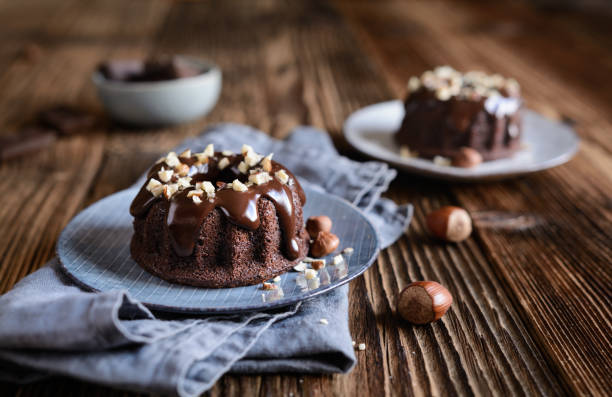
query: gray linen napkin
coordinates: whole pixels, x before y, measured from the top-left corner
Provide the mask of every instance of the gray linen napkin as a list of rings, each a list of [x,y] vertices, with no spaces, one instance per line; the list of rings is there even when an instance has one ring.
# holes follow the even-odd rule
[[[68,280],[60,271],[57,259],[21,281],[0,300],[0,380],[27,381],[51,374],[66,375],[115,387],[188,396],[195,396],[210,388],[225,372],[259,373],[285,371],[308,373],[348,372],[356,363],[348,327],[347,285],[320,297],[271,312],[209,316],[181,316],[158,313],[154,314],[124,291],[93,293],[83,291]],[[286,165],[302,182],[345,198],[362,209],[377,228],[382,247],[386,247],[397,239],[408,225],[412,214],[412,206],[401,206],[380,197],[396,174],[383,163],[373,162],[359,163],[339,156],[326,133],[307,127],[298,127],[285,141],[279,141],[249,127],[236,124],[219,124],[208,129],[202,135],[185,141],[176,151],[189,147],[200,151],[207,143],[214,143],[217,150],[239,150],[243,143],[249,143],[260,153],[274,152],[276,160]],[[329,325],[320,324],[321,317],[328,319]]]

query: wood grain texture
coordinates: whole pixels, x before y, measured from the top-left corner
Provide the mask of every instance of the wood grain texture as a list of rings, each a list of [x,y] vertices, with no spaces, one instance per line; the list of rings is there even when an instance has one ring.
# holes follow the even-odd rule
[[[359,159],[341,137],[342,122],[353,111],[368,104],[403,96],[406,78],[435,65],[449,63],[461,69],[482,68],[517,77],[523,85],[527,105],[553,118],[574,121],[584,141],[577,158],[557,169],[501,183],[447,184],[400,174],[387,195],[398,203],[413,202],[416,216],[410,228],[398,242],[382,252],[375,266],[351,284],[349,322],[354,340],[366,343],[367,351],[357,352],[358,364],[349,375],[302,376],[298,374],[255,376],[224,376],[208,394],[212,396],[275,395],[339,396],[350,395],[605,395],[611,388],[612,215],[612,153],[610,104],[612,89],[601,86],[612,70],[610,27],[598,18],[562,13],[548,14],[521,3],[504,3],[495,7],[480,2],[324,1],[284,2],[280,0],[253,1],[96,1],[92,2],[32,0],[25,2],[0,1],[0,124],[14,130],[46,106],[59,102],[79,104],[100,113],[88,75],[99,60],[110,56],[140,56],[150,53],[184,53],[213,59],[223,68],[224,88],[216,109],[203,120],[172,128],[142,131],[126,130],[108,123],[87,136],[64,138],[52,148],[29,159],[0,163],[0,187],[5,191],[0,212],[0,292],[50,259],[61,227],[82,207],[131,184],[161,153],[214,121],[245,122],[281,138],[297,124],[310,124],[329,131],[340,150]],[[448,287],[455,302],[445,317],[431,326],[408,326],[393,315],[398,291],[413,280],[433,279]],[[462,205],[474,215],[475,234],[463,244],[443,244],[427,236],[424,214],[444,204]],[[52,395],[136,395],[73,380],[54,379],[23,386],[0,384],[0,394],[29,396]],[[41,46],[43,57],[36,62],[23,58],[23,48],[30,42]]]

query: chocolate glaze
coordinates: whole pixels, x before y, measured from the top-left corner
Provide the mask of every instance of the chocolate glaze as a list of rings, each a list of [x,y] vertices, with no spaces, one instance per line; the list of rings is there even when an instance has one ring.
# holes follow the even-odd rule
[[[453,157],[461,147],[470,147],[479,151],[486,161],[509,156],[520,147],[520,135],[521,131],[520,110],[510,114],[500,115],[490,113],[486,107],[487,97],[471,98],[452,97],[446,101],[437,100],[435,92],[422,88],[408,95],[405,101],[405,115],[400,128],[395,137],[398,144],[408,146],[410,150],[417,151],[419,156],[431,158],[437,155],[448,157]],[[515,100],[520,102],[520,98],[514,98],[502,90],[500,100]]]
[[[305,195],[296,178],[284,166],[272,161],[272,177],[276,171],[283,169],[290,176],[288,184],[283,184],[274,178],[265,184],[250,186],[246,192],[240,192],[227,188],[217,190],[214,197],[208,200],[204,194],[201,204],[194,203],[192,199],[187,197],[188,192],[196,188],[190,187],[177,193],[168,201],[163,195],[155,197],[146,188],[149,178],[156,178],[164,163],[157,164],[149,171],[147,180],[131,204],[130,213],[136,217],[144,217],[155,202],[162,200],[167,204],[167,217],[166,221],[173,248],[178,256],[188,256],[192,254],[199,230],[206,217],[218,206],[232,223],[250,230],[255,230],[261,225],[257,209],[258,200],[263,197],[271,201],[275,207],[280,220],[280,225],[284,236],[286,256],[290,259],[295,259],[299,256],[298,233],[300,229],[296,223],[296,212],[293,205],[292,192],[296,191],[303,206],[305,202]],[[244,183],[248,180],[248,175],[240,173],[236,166],[243,160],[244,156],[240,155],[227,156],[231,164],[222,170],[217,167],[218,162],[223,156],[217,152],[214,157],[209,158],[207,163],[199,164],[194,156],[188,159],[181,158],[181,162],[190,166],[189,174],[192,178],[191,184],[208,180],[215,185],[219,182],[229,183],[236,179]]]

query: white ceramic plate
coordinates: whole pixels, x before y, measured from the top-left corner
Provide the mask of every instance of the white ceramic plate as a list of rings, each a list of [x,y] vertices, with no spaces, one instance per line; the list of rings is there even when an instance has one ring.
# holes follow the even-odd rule
[[[399,147],[393,140],[394,133],[398,130],[404,115],[403,101],[395,100],[367,106],[351,114],[344,123],[344,135],[348,142],[357,150],[369,156],[389,163],[400,169],[414,173],[441,179],[466,181],[497,180],[513,177],[547,169],[560,165],[570,160],[579,148],[579,138],[571,128],[563,124],[552,121],[530,110],[523,110],[523,142],[525,147],[510,158],[486,162],[470,169],[437,165],[428,159],[402,157],[399,153]]]

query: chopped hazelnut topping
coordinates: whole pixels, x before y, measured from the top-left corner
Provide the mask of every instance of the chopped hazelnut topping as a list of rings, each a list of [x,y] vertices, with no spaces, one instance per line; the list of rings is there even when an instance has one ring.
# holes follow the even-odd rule
[[[229,159],[226,157],[225,157],[221,159],[218,164],[218,168],[221,170],[225,169],[230,163]]]
[[[169,182],[171,179],[173,175],[174,171],[172,170],[166,170],[162,168],[162,170],[158,172],[158,176],[161,181],[165,183]]]
[[[238,166],[238,169],[241,173],[246,174],[247,174],[249,166],[243,161],[241,161]]]
[[[408,84],[408,88],[410,92],[414,92],[418,90],[420,88],[421,84],[421,83],[418,77],[414,76],[413,76],[409,79]]]
[[[214,155],[214,145],[212,144],[208,144],[210,145],[207,145],[203,153],[205,156],[209,157],[213,157]]]
[[[231,183],[233,191],[243,192],[248,190],[247,186],[245,185],[237,179],[236,179]]]
[[[262,172],[261,173],[253,174],[248,177],[249,182],[253,183],[257,185],[261,185],[266,183],[273,179],[272,178],[268,173]]]
[[[241,149],[241,153],[244,155],[245,155],[250,152],[253,152],[253,148],[249,145],[245,144],[244,143]]]
[[[199,196],[195,195],[191,197],[193,198],[192,199],[195,204],[201,204],[202,202],[202,201]]]
[[[310,269],[306,269],[305,272],[305,277],[307,280],[312,279],[315,277],[316,277],[317,273],[316,270]]]
[[[450,166],[452,162],[451,159],[441,156],[435,156],[433,160],[433,163],[440,166]]]
[[[222,155],[227,156],[231,156],[235,153],[229,150],[224,150],[223,152],[222,150]]]
[[[339,254],[335,256],[334,256],[332,261],[333,265],[337,265],[345,261],[344,260],[343,255]]]
[[[327,319],[323,318],[322,317],[319,321],[320,323],[324,325],[328,325],[329,323]]]
[[[181,176],[187,176],[189,172],[190,167],[186,164],[182,164],[182,163],[175,167],[176,172]]]
[[[410,158],[418,157],[418,153],[414,151],[414,152],[410,150],[408,146],[403,145],[401,146],[400,147],[400,155],[401,157]]]
[[[187,198],[191,198],[193,196],[201,196],[204,192],[200,189],[194,189],[196,190],[192,190],[187,193]]]
[[[270,172],[272,171],[272,164],[271,160],[272,160],[273,153],[272,153],[262,159],[262,167],[264,171],[269,173]]]
[[[182,152],[179,156],[181,158],[191,158],[191,151],[190,149],[186,149],[186,150]]]
[[[273,284],[274,283],[263,282],[262,287],[265,290],[274,290],[278,288],[277,285]]]
[[[165,185],[163,188],[163,192],[166,199],[170,199],[177,191],[178,189],[178,185],[176,184],[168,184],[170,185]]]
[[[173,168],[176,167],[181,164],[175,152],[169,152],[165,159],[165,162],[168,166]]]
[[[285,170],[281,169],[282,170],[276,171],[275,176],[281,183],[286,184],[288,183],[289,177]]]
[[[261,159],[261,155],[258,154],[252,151],[248,151],[244,157],[244,162],[250,167],[252,167],[259,163]]]
[[[192,178],[188,176],[186,176],[184,177],[178,178],[177,183],[178,186],[181,190],[191,186],[191,180]]]
[[[150,192],[155,196],[159,196],[163,191],[163,185],[157,180],[153,178],[152,177],[146,187],[146,189]]]
[[[210,198],[214,197],[215,193],[215,188],[212,184],[212,183],[208,181],[205,181],[201,183],[201,187],[206,193],[208,198]]]

